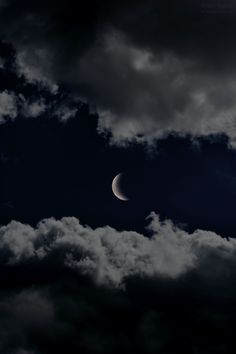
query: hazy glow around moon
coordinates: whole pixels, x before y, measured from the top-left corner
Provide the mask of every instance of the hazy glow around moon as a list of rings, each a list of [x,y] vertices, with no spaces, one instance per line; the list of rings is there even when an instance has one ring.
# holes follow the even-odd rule
[[[113,179],[112,184],[112,190],[115,196],[119,199],[123,201],[128,201],[129,199],[129,198],[125,196],[121,189],[120,185],[120,181],[122,174],[123,173],[120,173]]]

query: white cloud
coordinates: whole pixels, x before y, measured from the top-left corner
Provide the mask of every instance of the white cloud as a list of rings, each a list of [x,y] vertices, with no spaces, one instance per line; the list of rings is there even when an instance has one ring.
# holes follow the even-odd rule
[[[208,270],[215,274],[216,262],[224,264],[227,259],[233,259],[236,251],[236,240],[223,238],[213,232],[200,230],[196,230],[193,234],[189,234],[177,227],[170,221],[160,222],[158,215],[153,213],[149,216],[151,220],[149,226],[152,236],[148,237],[133,231],[118,231],[108,226],[95,229],[80,224],[79,220],[73,217],[65,217],[60,220],[48,219],[41,221],[36,228],[13,221],[9,225],[0,227],[0,254],[5,254],[5,262],[12,264],[32,259],[42,262],[46,256],[52,255],[59,250],[62,255],[61,261],[66,266],[74,269],[83,274],[88,274],[94,278],[96,282],[116,286],[122,286],[126,278],[131,276],[150,277],[165,277],[176,278],[193,269],[198,269],[205,262],[209,263]],[[217,260],[213,256],[218,256]]]
[[[12,92],[8,92],[7,90],[0,92],[0,123],[4,123],[6,120],[10,119],[12,120],[16,118],[17,114],[17,99],[14,93]]]

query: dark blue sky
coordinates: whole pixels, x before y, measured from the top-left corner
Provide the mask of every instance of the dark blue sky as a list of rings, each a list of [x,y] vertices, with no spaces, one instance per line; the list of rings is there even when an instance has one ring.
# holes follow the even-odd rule
[[[187,138],[170,137],[159,142],[150,149],[145,145],[132,144],[126,148],[110,146],[106,138],[97,134],[97,116],[90,114],[85,104],[74,117],[65,124],[44,114],[41,118],[21,118],[0,126],[1,170],[1,223],[4,224],[13,219],[33,224],[47,217],[78,216],[83,223],[96,227],[108,224],[119,229],[143,230],[146,223],[145,219],[152,210],[159,213],[162,218],[170,218],[178,224],[184,224],[190,231],[199,228],[208,229],[227,236],[234,236],[236,232],[234,207],[236,195],[235,183],[236,173],[236,153],[227,147],[227,139],[223,137],[200,139],[195,142]],[[120,172],[124,173],[123,187],[130,198],[129,202],[121,202],[112,194],[111,183],[114,176]]]

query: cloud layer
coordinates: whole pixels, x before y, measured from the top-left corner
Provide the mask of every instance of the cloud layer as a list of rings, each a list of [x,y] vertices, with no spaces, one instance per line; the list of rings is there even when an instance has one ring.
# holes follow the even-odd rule
[[[4,36],[17,47],[17,71],[30,82],[39,82],[55,93],[58,89],[58,84],[65,84],[78,95],[95,107],[99,114],[99,132],[109,132],[112,142],[120,144],[130,141],[150,142],[171,132],[183,135],[189,134],[195,137],[214,134],[227,134],[233,146],[236,137],[235,126],[235,71],[234,67],[235,57],[234,42],[236,7],[233,1],[215,3],[210,1],[199,2],[193,1],[185,1],[180,4],[176,1],[149,1],[137,4],[132,1],[108,4],[105,0],[98,3],[91,0],[90,5],[82,4],[79,9],[74,1],[70,1],[70,6],[66,6],[64,1],[57,2],[58,12],[54,11],[54,0],[49,7],[44,1],[31,4],[24,0],[19,8],[15,0],[7,0],[0,14]],[[11,26],[3,25],[6,18]]]

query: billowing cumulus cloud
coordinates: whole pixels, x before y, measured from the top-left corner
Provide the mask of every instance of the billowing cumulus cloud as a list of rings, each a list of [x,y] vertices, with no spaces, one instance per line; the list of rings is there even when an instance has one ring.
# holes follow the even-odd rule
[[[156,214],[151,214],[148,228],[149,237],[130,231],[118,231],[107,226],[94,229],[82,225],[77,218],[69,217],[60,220],[48,219],[41,221],[35,228],[15,221],[0,228],[1,291],[0,296],[0,351],[5,354],[34,354],[71,353],[82,352],[94,354],[127,352],[127,348],[132,353],[189,353],[199,352],[206,354],[210,352],[229,353],[235,346],[234,336],[235,300],[235,258],[236,244],[235,239],[226,239],[208,231],[198,230],[190,234],[177,227],[170,221],[161,222]]]
[[[211,271],[215,272],[214,254],[221,263],[228,259],[234,259],[236,248],[236,239],[224,239],[212,232],[198,230],[190,235],[186,232],[173,225],[171,221],[160,222],[159,217],[155,214],[151,214],[151,222],[148,229],[153,234],[149,237],[130,231],[118,231],[108,226],[95,229],[80,224],[77,218],[64,218],[60,220],[46,219],[39,223],[36,228],[13,221],[6,226],[2,226],[0,230],[0,252],[3,263],[12,265],[29,260],[41,262],[59,252],[62,264],[79,272],[91,276],[97,283],[108,284],[116,287],[122,286],[126,279],[134,276],[143,277],[165,277],[176,278],[193,269],[201,268],[201,264],[208,262],[208,258],[214,258],[209,265]]]

